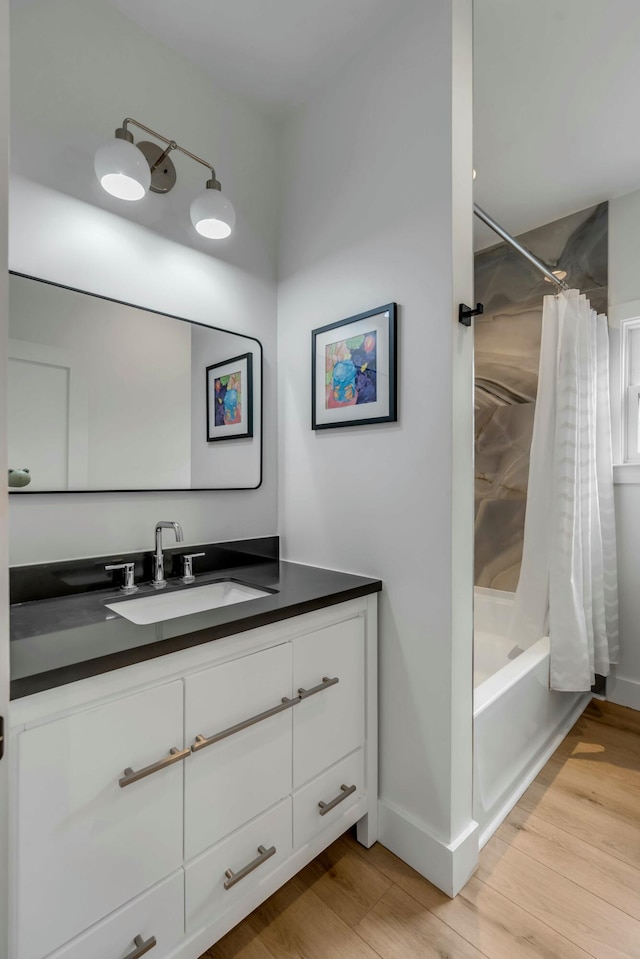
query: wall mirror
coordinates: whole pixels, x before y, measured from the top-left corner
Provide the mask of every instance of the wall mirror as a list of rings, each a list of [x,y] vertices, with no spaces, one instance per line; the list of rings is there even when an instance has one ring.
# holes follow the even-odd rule
[[[256,489],[262,481],[262,347],[259,340],[14,273],[9,282],[8,434],[10,491],[18,495],[47,492],[166,490]]]

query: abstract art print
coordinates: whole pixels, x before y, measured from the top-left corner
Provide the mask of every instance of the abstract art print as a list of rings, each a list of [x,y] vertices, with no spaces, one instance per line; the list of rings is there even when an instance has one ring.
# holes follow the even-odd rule
[[[207,442],[253,436],[253,404],[252,355],[248,353],[206,367],[207,413]]]
[[[325,369],[326,409],[336,409],[348,405],[361,405],[377,401],[376,366],[376,331],[370,331],[360,335],[328,344],[325,348]]]
[[[313,430],[344,426],[396,421],[396,303],[387,305],[312,331],[312,426]]]

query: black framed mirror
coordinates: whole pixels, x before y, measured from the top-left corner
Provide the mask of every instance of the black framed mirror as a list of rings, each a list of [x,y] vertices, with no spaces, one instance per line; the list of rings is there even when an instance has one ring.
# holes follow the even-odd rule
[[[8,390],[9,490],[15,494],[77,492],[257,489],[263,481],[263,348],[256,338],[22,274],[10,272]]]

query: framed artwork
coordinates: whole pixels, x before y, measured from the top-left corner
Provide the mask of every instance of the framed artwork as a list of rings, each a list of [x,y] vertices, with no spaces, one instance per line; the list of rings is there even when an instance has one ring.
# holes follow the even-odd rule
[[[392,303],[312,331],[312,430],[397,421],[397,361],[396,357],[397,319],[397,305]]]
[[[253,437],[253,394],[252,353],[247,353],[222,362],[208,366],[206,370],[207,410],[207,442]]]

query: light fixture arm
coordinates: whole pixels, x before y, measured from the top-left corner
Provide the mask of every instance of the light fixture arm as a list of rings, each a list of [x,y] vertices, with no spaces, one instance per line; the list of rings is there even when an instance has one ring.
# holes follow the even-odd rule
[[[218,183],[214,168],[212,164],[181,146],[174,140],[168,138],[133,118],[127,116],[122,123],[122,129],[126,134],[128,131],[128,125],[132,124],[166,144],[167,148],[154,164],[152,170],[159,166],[163,159],[173,150],[177,150],[210,170],[212,175],[212,179]]]
[[[99,147],[95,154],[94,167],[98,179],[105,191],[120,199],[132,201],[139,200],[150,190],[156,194],[168,194],[176,184],[176,169],[169,155],[174,151],[178,151],[210,171],[204,190],[193,199],[190,208],[191,222],[198,233],[209,239],[224,239],[230,235],[236,223],[236,214],[232,203],[223,193],[212,164],[178,144],[175,140],[168,138],[132,117],[125,117],[120,127],[115,130],[115,139]],[[141,139],[136,144],[130,126],[134,126],[149,135],[149,140]]]
[[[152,174],[155,172],[167,157],[172,150],[177,148],[175,141],[171,141],[164,151],[160,155],[150,166],[150,170]]]

